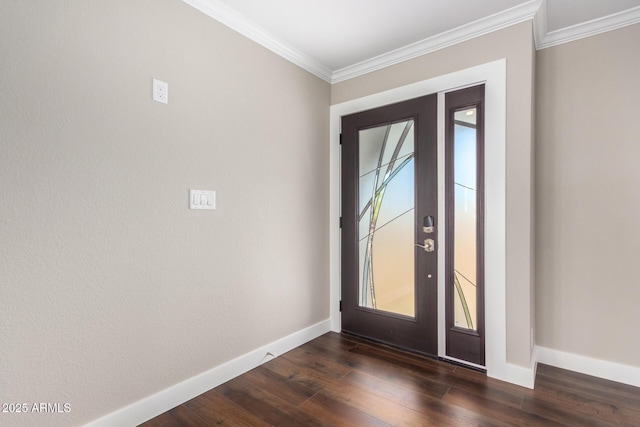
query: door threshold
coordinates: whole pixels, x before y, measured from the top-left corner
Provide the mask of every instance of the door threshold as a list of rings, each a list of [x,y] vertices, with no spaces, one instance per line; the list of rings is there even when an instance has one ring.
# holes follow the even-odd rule
[[[340,333],[347,336],[351,336],[373,344],[379,345],[390,348],[390,349],[397,350],[416,355],[436,360],[440,360],[441,358],[435,355],[427,353],[422,352],[414,349],[391,343],[381,340],[362,335],[348,331],[342,331]]]
[[[460,359],[448,356],[438,356],[418,351],[412,349],[362,335],[343,330],[340,333],[346,336],[351,336],[373,344],[379,345],[404,352],[421,356],[445,362],[465,368],[486,374],[487,371],[485,366],[480,365]]]
[[[480,365],[460,359],[448,356],[439,356],[438,359],[442,361],[446,362],[466,368],[481,372],[486,374],[487,371],[485,366]]]

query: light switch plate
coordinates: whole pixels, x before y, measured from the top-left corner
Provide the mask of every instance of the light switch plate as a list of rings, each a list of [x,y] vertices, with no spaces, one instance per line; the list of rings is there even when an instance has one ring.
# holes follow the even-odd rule
[[[216,195],[215,191],[199,190],[190,189],[189,194],[189,209],[214,210],[216,207]]]

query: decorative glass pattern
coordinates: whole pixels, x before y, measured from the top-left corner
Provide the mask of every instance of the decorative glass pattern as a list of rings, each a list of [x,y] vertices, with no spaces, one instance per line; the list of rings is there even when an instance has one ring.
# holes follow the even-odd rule
[[[359,298],[359,306],[411,316],[415,316],[414,251],[414,123],[412,119],[404,122],[381,126],[359,131],[359,269],[360,273]]]
[[[477,251],[477,217],[476,213],[477,197],[477,181],[476,166],[477,162],[476,143],[476,107],[454,112],[454,147],[453,151],[454,161],[454,264],[453,279],[455,289],[454,296],[454,325],[461,328],[475,330],[477,326],[477,286],[476,273]]]

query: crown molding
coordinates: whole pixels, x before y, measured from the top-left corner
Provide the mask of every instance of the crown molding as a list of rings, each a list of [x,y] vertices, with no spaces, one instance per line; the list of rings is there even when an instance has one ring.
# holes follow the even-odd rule
[[[536,35],[536,48],[539,50],[565,43],[577,40],[638,23],[640,22],[640,6],[617,13],[561,29],[548,32],[546,30],[546,2],[543,2],[541,9],[545,15],[538,18],[538,26],[533,26],[538,32]]]
[[[547,13],[546,0],[531,0],[525,3],[476,21],[361,62],[333,71],[288,45],[228,6],[222,0],[182,0],[182,1],[309,72],[332,84],[344,81],[412,59],[528,20],[533,20],[533,30],[536,49],[539,50],[635,24],[640,22],[640,6],[607,16],[558,30],[549,32],[547,28]]]
[[[540,43],[543,38],[547,35],[547,0],[541,0],[538,11],[535,15],[533,22],[533,27],[534,43],[537,51],[539,49]]]
[[[289,46],[262,28],[258,26],[219,0],[182,0],[182,1],[239,33],[277,54],[287,60],[326,81],[331,83],[332,77],[332,71],[305,55]]]
[[[336,83],[362,75],[445,48],[464,41],[499,30],[518,23],[533,19],[540,6],[541,0],[532,0],[528,2],[451,30],[375,57],[335,71],[331,83]]]

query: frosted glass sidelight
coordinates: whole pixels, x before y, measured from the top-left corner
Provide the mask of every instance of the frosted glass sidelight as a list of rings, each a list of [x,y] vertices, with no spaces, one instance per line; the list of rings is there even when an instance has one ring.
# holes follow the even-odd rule
[[[415,312],[414,235],[415,188],[414,165],[414,120],[412,120],[366,129],[359,131],[359,187],[359,306],[413,317]]]
[[[454,140],[453,144],[454,168],[454,265],[453,277],[454,291],[454,325],[461,328],[477,330],[477,276],[476,272],[477,252],[477,176],[476,127],[475,123],[476,107],[458,111],[454,113]]]

